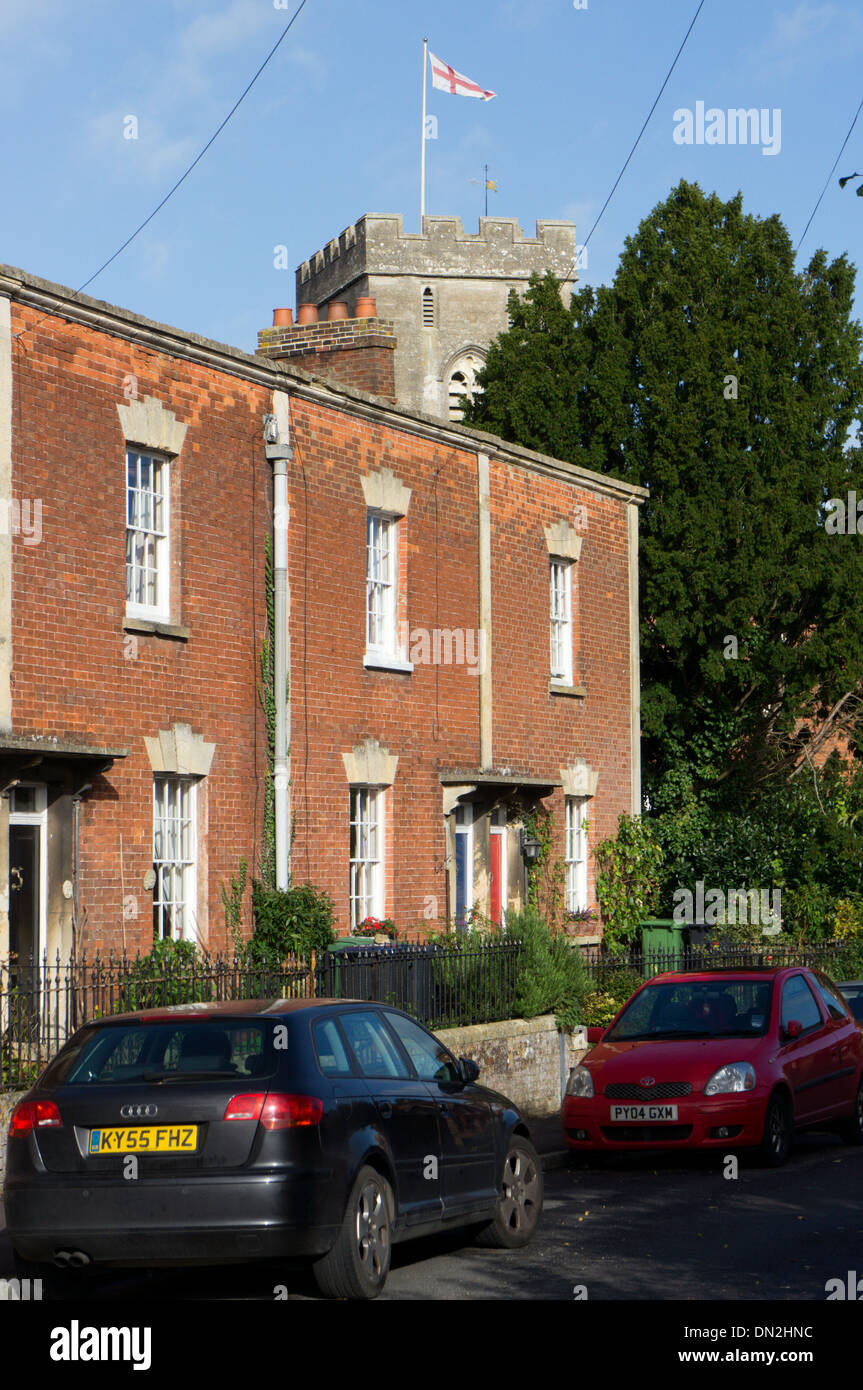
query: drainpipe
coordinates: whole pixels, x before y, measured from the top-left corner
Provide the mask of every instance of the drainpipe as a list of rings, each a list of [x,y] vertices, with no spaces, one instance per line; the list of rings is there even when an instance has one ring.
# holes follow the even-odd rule
[[[290,876],[289,855],[289,826],[290,816],[288,750],[288,606],[287,561],[288,515],[287,465],[294,455],[289,442],[289,398],[285,392],[275,391],[273,399],[274,413],[265,419],[266,456],[273,463],[274,489],[273,533],[274,539],[274,669],[275,737],[274,763],[276,882],[278,890],[287,890]]]
[[[486,454],[478,452],[478,516],[479,560],[479,626],[478,641],[480,662],[479,669],[479,700],[480,766],[482,770],[490,770],[493,766],[492,732],[493,728],[491,661],[491,628],[492,624],[490,490],[490,457]]]
[[[72,958],[73,967],[77,967],[80,944],[80,814],[82,798],[92,789],[92,782],[88,782],[74,793],[72,797],[73,821],[73,913]],[[72,1023],[77,1026],[78,1021],[73,1011]]]

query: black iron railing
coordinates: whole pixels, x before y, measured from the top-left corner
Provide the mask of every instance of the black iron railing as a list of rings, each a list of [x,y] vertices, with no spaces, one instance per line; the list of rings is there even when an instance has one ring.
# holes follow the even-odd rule
[[[754,946],[741,947],[728,945],[692,947],[681,947],[681,951],[656,951],[604,952],[600,946],[581,947],[582,957],[587,975],[595,988],[602,989],[621,972],[630,972],[644,979],[665,971],[768,966],[773,967],[804,965],[821,970],[838,983],[856,976],[859,970],[860,948],[835,942],[814,942],[801,946],[779,944],[775,939],[765,938]]]
[[[155,963],[147,958],[84,956],[77,961],[0,959],[0,1089],[18,1089],[31,1084],[66,1041],[85,1022],[139,1009],[187,1003],[262,998],[341,998],[393,1003],[433,1029],[503,1020],[512,1016],[518,969],[519,943],[511,941],[475,941],[469,936],[454,946],[393,943],[389,946],[365,946],[282,959],[276,964],[251,965],[219,955],[202,955],[189,960]]]

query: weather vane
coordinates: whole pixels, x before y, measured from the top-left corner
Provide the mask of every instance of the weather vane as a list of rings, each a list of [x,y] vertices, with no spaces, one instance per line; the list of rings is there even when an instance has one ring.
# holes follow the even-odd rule
[[[498,187],[497,180],[488,180],[488,164],[484,164],[484,180],[471,179],[470,183],[474,185],[480,183],[484,183],[485,197],[485,216],[488,217],[488,195],[489,191],[498,192]]]

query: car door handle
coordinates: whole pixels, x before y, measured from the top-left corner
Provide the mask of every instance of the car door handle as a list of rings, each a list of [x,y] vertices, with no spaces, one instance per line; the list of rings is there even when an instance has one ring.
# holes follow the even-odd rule
[[[392,1103],[386,1101],[379,1104],[380,1115],[385,1119],[391,1118],[393,1111]]]

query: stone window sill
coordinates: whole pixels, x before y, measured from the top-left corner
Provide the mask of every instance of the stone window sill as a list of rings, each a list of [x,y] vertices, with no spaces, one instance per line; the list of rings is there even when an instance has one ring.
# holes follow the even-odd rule
[[[190,636],[190,629],[182,625],[136,617],[125,616],[122,625],[124,631],[160,636],[183,641],[187,641]]]
[[[401,673],[412,673],[414,668],[412,663],[391,654],[367,650],[364,656],[364,668],[369,669],[386,670]]]
[[[555,681],[550,681],[549,686],[549,694],[573,698],[582,698],[586,697],[586,690],[584,686],[580,685],[573,685]]]

